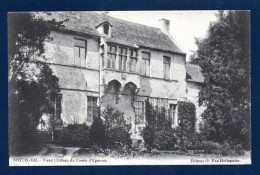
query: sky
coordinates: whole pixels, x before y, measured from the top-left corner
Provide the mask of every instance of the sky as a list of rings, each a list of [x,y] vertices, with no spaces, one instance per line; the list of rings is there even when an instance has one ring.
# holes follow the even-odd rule
[[[195,38],[202,38],[206,37],[209,25],[211,21],[216,21],[216,15],[217,11],[109,11],[108,15],[125,20],[142,24],[150,26],[159,28],[159,19],[164,18],[170,20],[170,33],[178,45],[183,51],[187,53],[187,61],[189,58],[192,53],[192,51],[196,51],[197,48],[195,44]]]

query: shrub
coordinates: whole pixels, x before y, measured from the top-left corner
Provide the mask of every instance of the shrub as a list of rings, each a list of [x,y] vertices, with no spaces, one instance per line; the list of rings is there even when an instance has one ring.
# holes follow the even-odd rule
[[[234,154],[237,155],[244,155],[245,154],[245,150],[243,150],[243,146],[240,144],[233,146],[233,149],[231,150],[234,150]]]
[[[180,121],[179,126],[182,130],[184,134],[189,135],[187,134],[191,134],[195,132],[196,112],[196,109],[194,104],[190,102],[178,102],[178,117]]]
[[[153,149],[155,137],[155,132],[154,128],[148,125],[143,129],[143,138],[145,142],[145,145],[148,151],[151,151],[152,147]]]
[[[9,130],[9,134],[10,154],[13,155],[19,155],[26,154],[31,151],[31,148],[36,148],[40,146],[37,141],[37,134],[36,125],[31,116],[27,115],[19,116],[20,115],[16,115],[9,117],[12,118],[8,121],[13,124],[10,124]],[[9,121],[12,119],[13,119],[13,121]]]
[[[74,155],[78,156],[80,155],[84,157],[97,157],[95,156],[101,157],[103,156],[117,158],[128,158],[132,157],[131,150],[128,149],[124,147],[114,148],[102,148],[95,145],[92,145],[94,146],[90,149],[86,149],[84,148],[80,149],[73,153]]]
[[[90,129],[90,140],[93,145],[96,145],[101,147],[105,147],[106,145],[105,128],[105,127],[101,118],[99,117],[95,117]]]
[[[130,137],[129,130],[124,127],[114,127],[116,128],[112,128],[108,131],[107,136],[108,146],[112,148],[127,147],[128,149],[131,145],[131,141],[132,142]]]
[[[143,136],[145,143],[145,145],[148,151],[152,151],[150,150],[155,147],[161,149],[166,149],[166,144],[168,141],[170,145],[175,139],[174,135],[170,135],[169,131],[171,128],[171,124],[169,120],[168,119],[167,112],[165,108],[159,108],[157,105],[156,107],[152,106],[153,105],[149,103],[149,100],[146,100],[145,111],[146,121],[146,125],[143,131]],[[167,138],[167,141],[164,141],[164,145],[159,145],[161,144],[159,140],[164,140],[158,137],[160,137],[161,136]],[[156,140],[156,147],[155,144],[155,138]],[[166,134],[165,136],[163,135]]]
[[[124,127],[128,127],[124,118],[123,113],[117,110],[113,107],[109,105],[107,106],[106,107],[102,113],[102,118],[104,119],[104,123],[106,130],[107,131],[114,127],[119,127],[117,126]]]
[[[192,132],[188,133],[184,132],[180,127],[174,129],[174,133],[176,137],[177,148],[181,150],[203,150],[202,142],[206,139],[199,133],[195,132],[191,133]]]
[[[154,146],[156,149],[161,150],[173,150],[175,148],[177,141],[177,140],[174,134],[174,130],[172,129],[168,129],[170,130],[164,130],[158,131],[155,133]]]
[[[65,146],[75,146],[84,147],[88,147],[90,146],[89,131],[90,130],[88,126],[84,124],[71,124],[66,127],[62,128],[62,129],[55,132],[55,138],[56,142]]]
[[[226,155],[232,156],[243,155],[245,153],[242,147],[243,146],[239,144],[237,145],[231,145],[227,142],[223,142],[225,143],[221,145],[221,149],[218,152],[214,151],[213,152],[213,153],[218,154],[220,154],[224,156],[228,156]]]
[[[104,119],[105,135],[105,145],[111,148],[127,147],[128,149],[131,145],[131,141],[129,131],[131,127],[131,125],[126,123],[125,119],[124,118],[123,113],[117,110],[113,107],[108,105],[103,111],[102,114],[102,118]]]
[[[202,142],[201,143],[201,149],[205,150],[204,151],[204,153],[210,154],[214,153],[217,154],[221,154],[221,149],[223,149],[223,146],[216,142],[210,141],[204,141]]]

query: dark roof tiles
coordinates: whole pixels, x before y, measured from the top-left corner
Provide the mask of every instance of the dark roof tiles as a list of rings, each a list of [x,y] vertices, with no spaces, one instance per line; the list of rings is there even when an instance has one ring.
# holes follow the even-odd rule
[[[110,23],[113,26],[111,31],[112,33],[111,40],[125,41],[128,43],[135,44],[141,46],[164,50],[182,54],[186,54],[179,49],[179,48],[171,38],[171,37],[161,31],[160,29],[148,26],[127,21],[119,19],[106,15],[94,12],[51,12],[55,19],[60,20],[70,19],[64,23],[65,29],[92,35],[100,36],[96,29],[97,26],[106,21]]]
[[[186,64],[186,71],[189,76],[189,78],[187,78],[187,81],[202,83],[204,82],[204,77],[201,71],[201,68],[199,66],[191,64]]]

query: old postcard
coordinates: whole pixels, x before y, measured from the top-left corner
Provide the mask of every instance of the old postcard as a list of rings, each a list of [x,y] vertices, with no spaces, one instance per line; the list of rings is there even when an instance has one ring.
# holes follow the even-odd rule
[[[9,160],[9,166],[60,166],[131,165],[236,165],[251,164],[251,104],[250,11],[238,11],[227,10],[223,11],[80,11],[32,12],[8,12],[8,66]]]

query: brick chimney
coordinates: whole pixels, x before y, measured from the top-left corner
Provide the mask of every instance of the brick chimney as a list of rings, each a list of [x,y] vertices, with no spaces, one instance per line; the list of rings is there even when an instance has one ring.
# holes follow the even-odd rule
[[[170,20],[163,18],[159,20],[160,24],[160,28],[162,32],[167,33],[169,34],[170,30]]]

